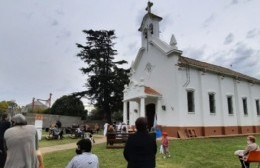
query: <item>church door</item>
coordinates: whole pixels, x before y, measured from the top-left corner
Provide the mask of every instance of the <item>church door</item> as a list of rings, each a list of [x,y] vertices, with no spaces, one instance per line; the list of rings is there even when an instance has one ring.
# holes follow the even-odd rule
[[[147,105],[146,106],[146,116],[148,124],[148,126],[149,132],[152,127],[153,127],[155,114],[155,104],[149,104]]]

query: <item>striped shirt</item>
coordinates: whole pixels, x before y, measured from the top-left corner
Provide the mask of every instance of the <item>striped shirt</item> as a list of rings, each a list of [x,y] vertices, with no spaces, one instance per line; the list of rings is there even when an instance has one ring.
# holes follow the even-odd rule
[[[94,154],[88,152],[84,152],[84,153],[74,156],[72,160],[69,163],[66,168],[99,168],[99,166],[98,157]]]

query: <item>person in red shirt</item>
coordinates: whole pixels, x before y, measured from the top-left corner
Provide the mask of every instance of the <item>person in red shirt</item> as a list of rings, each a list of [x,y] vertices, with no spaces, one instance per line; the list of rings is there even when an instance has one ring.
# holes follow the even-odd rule
[[[161,142],[163,155],[164,155],[163,157],[165,160],[166,157],[170,157],[169,148],[169,143],[168,136],[167,132],[163,132],[162,134],[162,138]]]

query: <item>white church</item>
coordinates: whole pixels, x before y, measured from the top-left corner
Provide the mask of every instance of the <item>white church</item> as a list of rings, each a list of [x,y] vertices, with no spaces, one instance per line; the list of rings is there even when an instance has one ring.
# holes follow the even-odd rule
[[[178,137],[180,132],[184,133],[188,130],[193,130],[197,136],[208,136],[238,134],[260,133],[260,80],[223,67],[203,62],[187,57],[182,56],[182,52],[177,46],[177,41],[173,35],[169,44],[161,40],[159,36],[160,28],[160,22],[163,18],[151,13],[152,2],[148,2],[147,12],[143,18],[140,28],[142,44],[131,67],[130,82],[125,88],[123,104],[124,102],[123,118],[124,122],[130,125],[134,125],[137,117],[147,117],[149,128],[158,125],[171,136]]]

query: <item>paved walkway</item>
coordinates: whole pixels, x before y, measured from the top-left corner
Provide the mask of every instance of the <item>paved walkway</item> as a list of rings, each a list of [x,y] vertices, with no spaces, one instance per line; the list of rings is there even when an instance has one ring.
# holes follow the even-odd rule
[[[68,143],[70,144],[57,145],[53,146],[45,147],[40,148],[41,152],[44,154],[53,152],[58,151],[66,150],[68,149],[72,149],[76,148],[76,143]],[[106,141],[106,139],[103,135],[102,137],[96,138],[95,137],[95,141],[94,145],[96,144],[105,143]]]
[[[45,147],[40,148],[40,149],[43,154],[47,153],[51,153],[52,152],[66,150],[71,149],[75,149],[76,147],[76,142],[74,143],[65,144],[61,145],[57,145],[53,146]],[[106,141],[106,137],[105,137],[102,135],[96,135],[95,137],[95,141],[94,145],[96,144],[105,143]],[[174,137],[169,137],[170,140],[175,139],[177,138]],[[161,141],[161,138],[157,138],[158,141]]]

